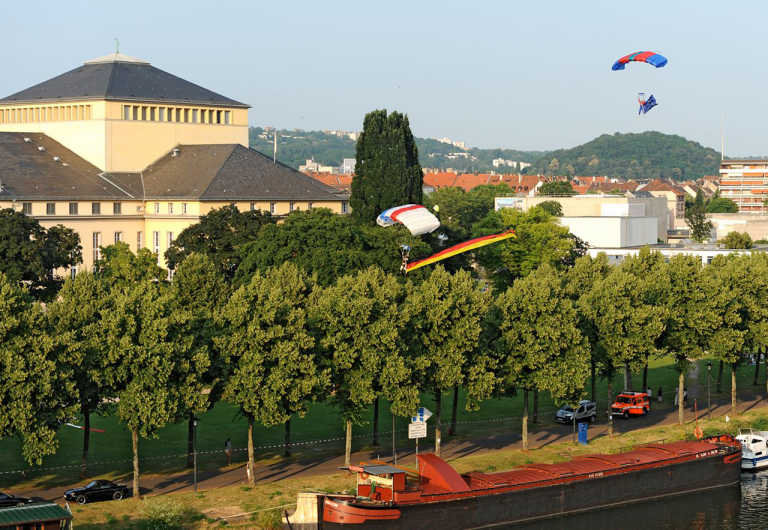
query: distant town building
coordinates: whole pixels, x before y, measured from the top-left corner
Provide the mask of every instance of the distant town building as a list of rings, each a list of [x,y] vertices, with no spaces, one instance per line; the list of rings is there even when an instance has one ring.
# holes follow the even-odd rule
[[[764,202],[768,197],[768,159],[726,159],[721,162],[720,171],[721,178],[720,187],[720,193],[722,197],[732,199],[738,206],[740,212],[749,213],[760,213],[768,211]]]
[[[339,174],[339,167],[320,164],[314,161],[314,158],[310,159],[307,159],[305,165],[299,165],[299,171],[306,174],[311,173],[322,173]]]
[[[344,158],[340,170],[340,174],[353,174],[355,170],[356,160],[355,158]]]
[[[684,228],[688,227],[685,220],[685,200],[686,192],[674,182],[660,179],[657,179],[647,184],[643,184],[637,187],[636,191],[648,192],[655,197],[663,197],[667,199],[668,210],[669,216],[669,229]]]
[[[518,170],[521,170],[531,165],[530,163],[500,158],[491,160],[494,167],[507,167],[514,168]]]

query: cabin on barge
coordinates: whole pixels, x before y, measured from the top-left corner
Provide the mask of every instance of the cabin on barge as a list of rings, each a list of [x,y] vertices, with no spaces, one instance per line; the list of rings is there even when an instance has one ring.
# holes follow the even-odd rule
[[[356,495],[332,495],[300,494],[296,511],[284,514],[283,527],[287,530],[324,530],[351,529],[466,530],[521,522],[724,486],[739,483],[742,450],[739,442],[728,434],[697,441],[685,441],[644,445],[623,453],[586,455],[567,462],[555,464],[530,464],[504,472],[490,473],[474,472],[461,475],[434,454],[418,454],[418,473],[388,464],[350,466],[349,470],[358,474]]]

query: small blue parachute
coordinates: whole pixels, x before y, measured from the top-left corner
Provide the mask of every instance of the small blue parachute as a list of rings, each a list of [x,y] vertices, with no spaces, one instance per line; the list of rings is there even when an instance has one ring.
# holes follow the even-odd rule
[[[647,99],[644,98],[644,94],[640,93],[638,96],[638,101],[640,105],[638,115],[645,114],[658,104],[653,95],[652,95]]]

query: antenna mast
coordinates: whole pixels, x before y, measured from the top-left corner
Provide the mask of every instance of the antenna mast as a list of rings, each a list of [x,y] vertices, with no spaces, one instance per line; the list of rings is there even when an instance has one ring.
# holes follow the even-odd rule
[[[119,41],[116,37],[115,39],[116,53],[119,54]]]
[[[721,126],[721,160],[724,160],[724,112],[722,113]]]
[[[274,148],[273,159],[273,163],[276,163],[277,146],[278,138],[277,130],[275,130],[274,139]]]

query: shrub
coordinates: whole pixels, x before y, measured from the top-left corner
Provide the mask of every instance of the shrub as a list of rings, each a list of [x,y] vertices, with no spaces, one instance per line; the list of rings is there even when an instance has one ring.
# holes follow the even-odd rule
[[[177,503],[166,499],[154,500],[145,501],[143,512],[144,519],[138,527],[142,530],[182,530],[181,517],[181,508]]]

